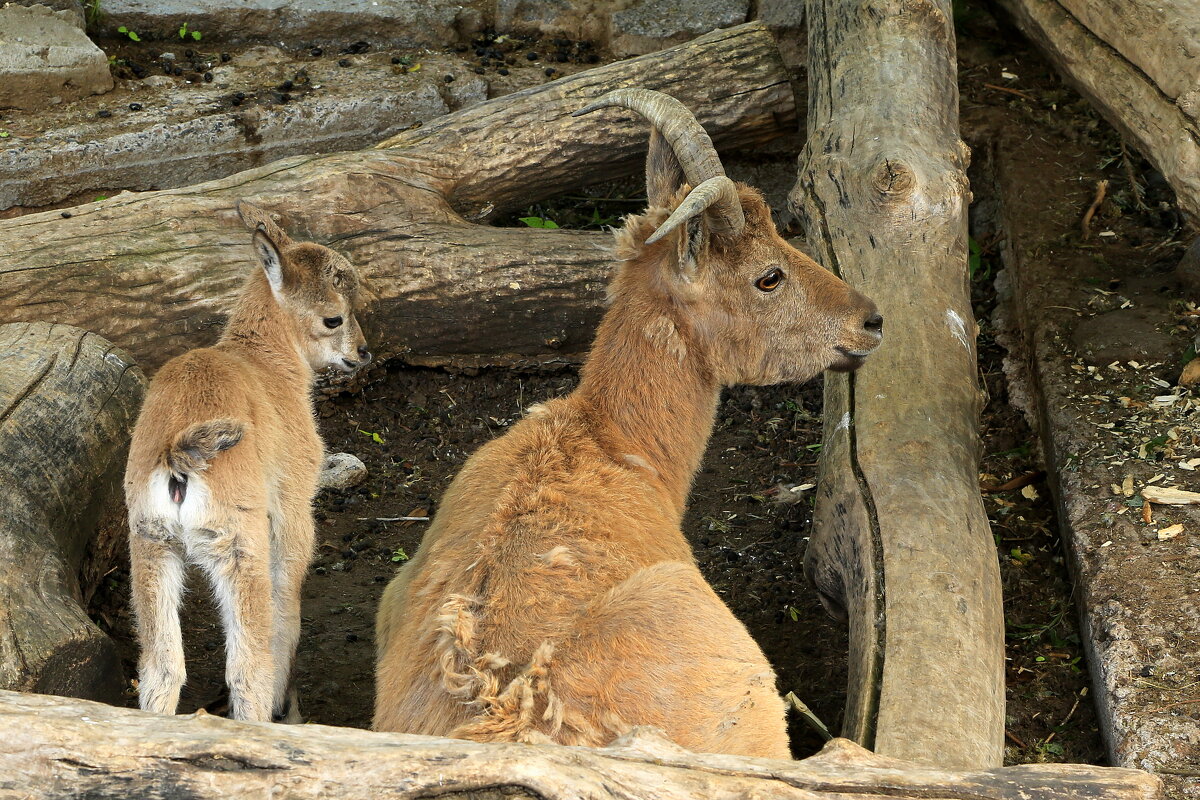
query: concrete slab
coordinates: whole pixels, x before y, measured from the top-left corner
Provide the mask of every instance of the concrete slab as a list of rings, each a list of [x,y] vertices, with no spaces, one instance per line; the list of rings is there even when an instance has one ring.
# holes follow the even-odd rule
[[[973,186],[978,196],[996,200],[999,211],[992,230],[973,234],[1003,236],[1003,269],[997,282],[1001,303],[996,336],[1011,352],[1006,364],[1012,402],[1022,407],[1038,435],[1074,577],[1081,626],[1095,690],[1095,700],[1112,765],[1160,772],[1175,798],[1200,799],[1200,781],[1196,780],[1200,747],[1200,507],[1153,505],[1145,517],[1140,491],[1148,485],[1200,489],[1200,397],[1175,383],[1190,336],[1178,325],[1177,309],[1158,298],[1179,291],[1146,251],[1114,231],[1099,243],[1079,241],[1078,209],[1087,206],[1094,188],[1096,155],[1065,139],[999,135],[993,148],[983,148],[984,170],[992,175],[994,187]],[[1143,359],[1090,364],[1071,337],[1080,324],[1124,306],[1157,315],[1157,326],[1171,335],[1144,342],[1151,350]]]
[[[23,5],[7,3],[0,7],[0,108],[37,109],[108,91],[114,86],[105,54],[89,40],[82,30],[82,19],[71,9],[55,10],[43,5]]]

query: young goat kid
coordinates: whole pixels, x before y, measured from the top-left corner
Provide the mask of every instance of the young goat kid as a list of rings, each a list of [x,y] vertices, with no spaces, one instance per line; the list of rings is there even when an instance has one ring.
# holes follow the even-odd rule
[[[185,559],[200,566],[211,581],[225,630],[231,716],[241,720],[299,719],[289,680],[300,628],[300,590],[315,545],[311,504],[324,454],[310,399],[315,371],[331,367],[352,373],[371,359],[354,313],[359,280],[353,267],[336,252],[315,243],[294,243],[262,210],[240,201],[237,213],[253,233],[253,247],[261,267],[249,276],[218,344],[171,359],[154,377],[135,428],[124,482],[129,515],[133,602],[140,646],[139,693],[141,708],[165,714],[175,714],[185,673],[178,608],[183,590]]]
[[[711,433],[721,386],[808,380],[825,369],[854,370],[881,341],[882,320],[873,303],[783,241],[759,192],[726,178],[710,139],[686,109],[671,97],[644,90],[618,90],[580,112],[619,105],[636,111],[653,123],[647,166],[648,212],[628,218],[616,239],[620,268],[610,288],[611,302],[574,393],[532,408],[527,418],[473,455],[448,490],[418,553],[388,586],[378,614],[376,729],[494,741],[542,741],[601,746],[638,724],[659,726],[679,745],[701,751],[788,758],[784,709],[771,667],[748,633],[703,579],[680,527],[689,489]]]

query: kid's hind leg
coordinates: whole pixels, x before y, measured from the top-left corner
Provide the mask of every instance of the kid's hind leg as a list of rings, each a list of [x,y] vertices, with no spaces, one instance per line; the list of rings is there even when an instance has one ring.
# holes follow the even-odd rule
[[[179,551],[179,544],[163,520],[130,518],[130,542],[132,603],[135,614],[140,651],[139,664],[139,704],[142,709],[168,715],[176,713],[181,689],[186,679],[184,656],[178,609],[184,586],[184,564]]]
[[[238,511],[219,523],[191,532],[191,542],[195,556],[211,580],[226,635],[226,680],[230,690],[230,716],[238,720],[269,721],[271,717],[273,665],[271,653],[271,611],[272,595],[269,560],[270,552],[267,515],[261,507],[255,510]]]
[[[293,680],[295,654],[300,636],[301,620],[301,590],[312,556],[315,535],[313,520],[306,504],[303,510],[282,521],[273,532],[271,573],[273,588],[272,648],[274,675],[272,712],[276,721],[298,723],[302,721]]]

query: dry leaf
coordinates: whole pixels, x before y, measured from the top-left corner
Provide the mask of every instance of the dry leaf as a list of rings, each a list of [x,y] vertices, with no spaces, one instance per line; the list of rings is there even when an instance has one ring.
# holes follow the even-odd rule
[[[1141,492],[1142,496],[1148,501],[1155,503],[1167,505],[1200,505],[1200,493],[1183,490],[1172,487],[1159,487],[1147,486]]]
[[[1032,485],[1028,485],[1021,489],[1021,495],[1027,499],[1032,500],[1036,500],[1039,496],[1036,488]]]
[[[1125,497],[1132,497],[1134,493],[1133,476],[1128,474],[1123,481],[1121,489]]]
[[[1165,541],[1174,538],[1184,531],[1184,526],[1180,523],[1158,530],[1157,534],[1159,541]]]

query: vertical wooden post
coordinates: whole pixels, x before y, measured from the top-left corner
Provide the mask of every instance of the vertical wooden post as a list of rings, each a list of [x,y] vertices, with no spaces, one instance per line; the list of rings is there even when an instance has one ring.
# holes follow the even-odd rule
[[[825,437],[814,533],[805,565],[828,607],[848,616],[852,650],[844,734],[885,755],[949,767],[983,767],[1001,764],[1004,710],[1003,617],[997,556],[979,493],[977,419],[981,407],[967,266],[968,150],[959,138],[955,45],[949,0],[809,0],[809,136],[790,201],[822,263],[877,302],[886,321],[883,346],[857,374],[826,376]]]

